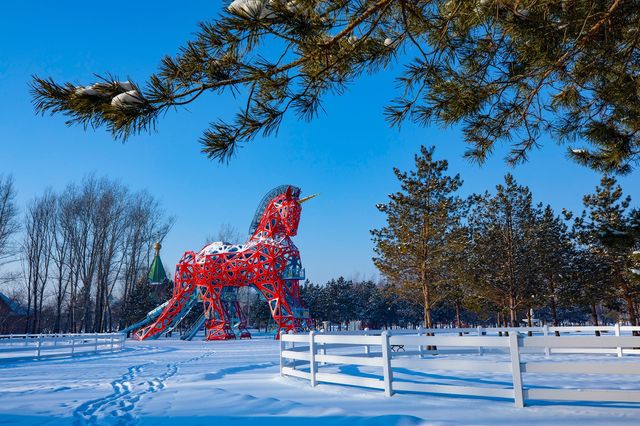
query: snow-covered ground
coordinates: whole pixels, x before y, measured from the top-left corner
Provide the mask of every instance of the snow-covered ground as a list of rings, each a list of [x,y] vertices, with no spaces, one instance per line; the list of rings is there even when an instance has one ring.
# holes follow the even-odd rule
[[[417,425],[469,424],[473,425],[556,424],[603,425],[614,424],[640,425],[640,404],[541,403],[521,409],[514,408],[512,401],[505,400],[399,393],[388,399],[381,391],[320,383],[315,389],[299,379],[279,377],[278,341],[257,338],[250,341],[207,342],[199,341],[161,340],[140,342],[128,341],[124,352],[67,359],[4,363],[0,363],[0,425],[27,424],[55,425],[60,424],[221,425],[225,424],[290,425]],[[572,387],[640,388],[636,378],[616,377],[555,375],[547,378],[534,378],[533,386],[554,385]],[[511,378],[482,375],[468,378],[434,373],[422,374],[427,380],[447,383],[463,380],[509,387]],[[625,357],[624,362],[639,360]],[[600,357],[604,361],[618,361]]]

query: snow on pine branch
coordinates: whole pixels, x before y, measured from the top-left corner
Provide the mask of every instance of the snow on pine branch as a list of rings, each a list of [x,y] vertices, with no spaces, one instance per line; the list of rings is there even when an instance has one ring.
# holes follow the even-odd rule
[[[130,81],[114,81],[112,82],[95,83],[88,86],[76,86],[74,93],[75,96],[84,96],[106,98],[112,97],[110,103],[113,107],[121,108],[126,108],[144,103],[144,99],[139,92]],[[111,93],[113,91],[114,87],[118,90],[124,90],[124,92],[111,97]]]

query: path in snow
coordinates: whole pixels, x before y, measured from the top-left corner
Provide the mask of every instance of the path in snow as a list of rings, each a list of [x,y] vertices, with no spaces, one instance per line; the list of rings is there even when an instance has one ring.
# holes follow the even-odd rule
[[[579,425],[622,424],[637,425],[640,417],[640,405],[627,404],[547,403],[516,410],[512,401],[402,393],[390,398],[375,390],[324,384],[311,389],[307,382],[290,378],[279,378],[278,343],[264,338],[247,341],[212,342],[169,340],[140,342],[128,341],[126,352],[67,359],[0,364],[0,425],[28,424],[49,425],[67,424],[80,425],[234,425],[252,424],[285,426],[290,425],[400,425],[490,424],[494,426],[520,424],[572,424]],[[487,374],[466,377],[444,372],[417,372],[399,369],[397,375],[412,375],[431,382],[502,386],[510,386],[509,378]],[[595,383],[620,388],[638,388],[634,380],[616,377],[584,376],[573,381],[570,376],[534,377],[534,386],[559,385],[587,388]],[[342,367],[344,372],[370,375],[378,373],[361,367]]]

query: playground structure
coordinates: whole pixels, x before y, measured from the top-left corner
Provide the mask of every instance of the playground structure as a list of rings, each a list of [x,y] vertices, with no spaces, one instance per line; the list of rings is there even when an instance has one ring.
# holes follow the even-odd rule
[[[269,305],[272,317],[276,325],[276,339],[281,332],[300,331],[311,327],[311,320],[300,299],[299,280],[306,278],[298,250],[291,239],[297,232],[303,203],[318,194],[299,199],[300,189],[290,185],[282,185],[268,192],[259,205],[252,221],[247,242],[236,246],[226,242],[212,242],[197,253],[186,251],[176,267],[173,291],[171,299],[149,312],[145,319],[127,328],[123,332],[135,330],[134,337],[139,340],[155,338],[175,328],[194,306],[201,302],[203,307],[203,313],[183,335],[183,339],[192,339],[204,324],[206,340],[224,340],[236,338],[235,327],[241,338],[250,338],[246,320],[237,301],[237,290],[241,287],[254,286],[264,297]]]

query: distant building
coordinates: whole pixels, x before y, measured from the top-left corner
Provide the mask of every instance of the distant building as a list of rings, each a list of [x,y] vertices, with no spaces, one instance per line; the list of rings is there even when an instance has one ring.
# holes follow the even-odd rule
[[[152,285],[166,285],[169,281],[166,274],[163,264],[160,258],[160,254],[161,244],[156,242],[154,245],[155,255],[151,265],[150,266],[148,276],[148,282]]]
[[[161,243],[155,243],[154,245],[155,255],[149,269],[147,277],[147,282],[152,288],[151,294],[155,304],[159,304],[172,294],[172,284],[167,275],[160,257]]]
[[[25,308],[21,306],[18,302],[12,299],[1,292],[0,293],[0,334],[17,334],[24,333],[27,323],[27,312]]]

